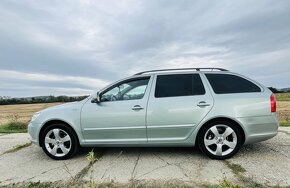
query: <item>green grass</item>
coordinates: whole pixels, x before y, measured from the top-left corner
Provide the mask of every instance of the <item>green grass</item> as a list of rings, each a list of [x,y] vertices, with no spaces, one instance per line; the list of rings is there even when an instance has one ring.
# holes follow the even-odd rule
[[[215,185],[203,185],[204,188],[240,188],[240,186],[238,185],[236,185],[231,182],[226,179],[228,178],[224,178],[220,183],[221,184]]]
[[[290,125],[290,121],[287,121],[283,120],[279,122],[279,125],[282,127],[289,127]]]
[[[6,151],[2,154],[13,153],[19,151],[19,150],[24,148],[27,147],[31,146],[32,145],[31,141],[30,143],[26,143],[24,144],[18,145],[9,150]]]
[[[113,182],[108,182],[110,183],[102,183],[92,186],[92,188],[193,188],[198,186],[192,185],[187,185],[181,182],[179,183],[148,183],[134,182],[130,182],[125,184],[121,184]],[[6,187],[17,188],[15,187],[34,188],[61,188],[65,187],[70,188],[70,187],[75,188],[88,187],[86,182],[73,183],[67,182],[30,182],[26,183],[24,182],[22,183],[5,186]],[[232,187],[220,187],[223,188],[234,188]]]
[[[222,188],[238,188],[241,186],[235,185],[227,180],[225,177],[222,182],[221,182],[219,186]]]
[[[276,93],[275,96],[277,101],[290,101],[290,93]]]
[[[278,185],[276,186],[272,186],[262,185],[258,183],[254,182],[250,179],[246,178],[240,182],[243,185],[237,185],[231,182],[224,178],[220,183],[216,185],[208,184],[203,185],[180,181],[164,182],[160,182],[156,181],[152,182],[147,182],[135,181],[123,184],[115,182],[112,182],[95,184],[92,188],[193,188],[197,187],[206,188],[285,188],[287,187],[282,187]],[[3,186],[0,187],[11,188],[21,188],[19,187],[30,188],[77,188],[88,187],[86,181],[74,182],[73,181],[69,182],[64,181],[52,182],[42,182],[25,182]]]
[[[223,180],[220,184],[216,185],[202,185],[186,183],[160,183],[156,182],[152,183],[132,183],[132,182],[125,184],[121,184],[113,182],[107,183],[103,183],[97,184],[91,187],[92,188],[193,188],[197,187],[206,188],[240,188],[240,186],[239,186],[227,181],[228,180]],[[1,187],[10,188],[16,188],[20,187],[27,188],[61,188],[65,187],[70,188],[75,188],[88,187],[86,182],[73,183],[59,182],[21,182],[23,183],[14,184],[3,186]]]
[[[0,133],[26,133],[27,131],[27,123],[22,122],[18,121],[11,121],[11,122],[4,124],[0,125]]]
[[[54,186],[54,184],[50,182],[30,182],[24,185],[22,185],[22,187],[27,188],[53,188]],[[20,185],[19,187],[21,187]]]

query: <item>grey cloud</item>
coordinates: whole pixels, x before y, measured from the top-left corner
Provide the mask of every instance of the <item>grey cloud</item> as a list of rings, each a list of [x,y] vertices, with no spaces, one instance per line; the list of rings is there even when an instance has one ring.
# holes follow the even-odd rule
[[[0,60],[1,69],[6,70],[15,70],[27,72],[33,72],[50,73],[63,75],[84,76],[84,75],[94,77],[99,76],[104,78],[108,78],[107,74],[112,74],[112,71],[103,69],[98,65],[103,62],[101,62],[90,60],[83,54],[79,54],[71,52],[62,51],[28,43],[29,42],[16,41],[12,38],[5,38],[0,36],[1,43],[0,44],[1,53]]]
[[[68,1],[4,1],[0,2],[0,70],[16,71],[25,73],[34,73],[42,75],[73,76],[104,80],[110,82],[138,71],[149,69],[181,67],[199,67],[206,66],[223,67],[249,76],[268,86],[281,87],[290,87],[290,81],[290,57],[289,53],[290,49],[290,3],[286,1],[171,1],[164,0],[154,1]],[[95,88],[65,80],[61,81],[28,80],[24,78],[22,80],[0,77],[0,95],[30,95],[40,94],[36,87],[47,87],[52,92],[54,87],[58,93],[62,92],[71,93],[87,92]],[[22,86],[16,91],[12,87],[18,84]],[[25,89],[25,85],[34,87],[30,90]]]

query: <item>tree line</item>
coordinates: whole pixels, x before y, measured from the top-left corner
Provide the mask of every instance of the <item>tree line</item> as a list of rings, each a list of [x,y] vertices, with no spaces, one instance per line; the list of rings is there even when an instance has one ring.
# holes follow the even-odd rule
[[[45,103],[62,102],[70,102],[79,101],[84,99],[89,96],[85,95],[87,96],[40,96],[34,97],[16,98],[6,98],[8,97],[2,98],[0,96],[0,105],[20,104],[28,104],[41,103]]]

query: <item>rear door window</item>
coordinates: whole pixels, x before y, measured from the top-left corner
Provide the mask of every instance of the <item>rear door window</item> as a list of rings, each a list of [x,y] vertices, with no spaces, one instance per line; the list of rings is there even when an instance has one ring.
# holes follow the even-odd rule
[[[199,74],[175,74],[171,75],[159,75],[158,74],[156,83],[155,96],[156,98],[169,97],[187,96],[194,95],[201,95],[205,94],[205,90],[200,77]]]
[[[261,92],[261,89],[255,84],[248,80],[238,76],[229,74],[205,74],[213,89],[216,94],[220,94],[237,93],[259,92]]]

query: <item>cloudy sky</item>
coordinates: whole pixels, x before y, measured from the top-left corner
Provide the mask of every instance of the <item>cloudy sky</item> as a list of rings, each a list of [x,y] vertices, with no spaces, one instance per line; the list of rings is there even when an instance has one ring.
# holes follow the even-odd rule
[[[71,95],[88,94],[105,86],[111,82],[143,70],[163,68],[196,67],[222,67],[248,76],[267,86],[282,87],[290,87],[290,1],[251,1],[223,1],[144,0],[120,1],[100,0],[94,1],[84,0],[56,1],[48,0],[35,1],[25,0],[0,0],[0,96],[10,96],[15,97],[45,95],[59,95],[64,94]]]

